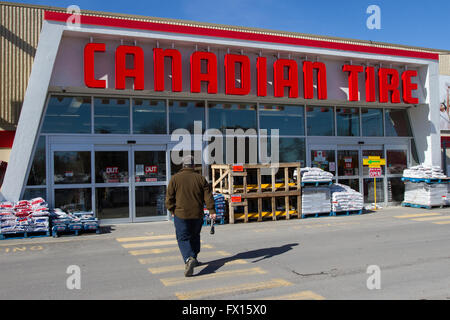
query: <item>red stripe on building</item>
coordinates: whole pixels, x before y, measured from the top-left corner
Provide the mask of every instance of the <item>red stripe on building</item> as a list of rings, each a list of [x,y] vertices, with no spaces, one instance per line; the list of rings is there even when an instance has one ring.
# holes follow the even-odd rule
[[[15,131],[0,131],[0,148],[12,148],[13,143],[15,134]]]
[[[302,46],[349,51],[405,57],[435,60],[439,60],[439,54],[426,52],[402,49],[385,48],[370,46],[343,43],[321,40],[302,39],[285,36],[266,35],[265,34],[241,31],[221,30],[206,27],[190,26],[185,26],[166,23],[162,23],[103,17],[80,15],[80,24],[110,27],[165,32],[184,34],[242,40],[255,41]],[[51,21],[66,22],[72,16],[67,13],[49,11],[45,11],[44,19]]]

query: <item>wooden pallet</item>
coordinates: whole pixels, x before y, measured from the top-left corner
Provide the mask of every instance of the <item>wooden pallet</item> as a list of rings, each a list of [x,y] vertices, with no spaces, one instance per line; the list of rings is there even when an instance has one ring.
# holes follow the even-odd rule
[[[213,192],[223,194],[228,203],[229,215],[229,223],[235,223],[235,207],[244,207],[243,218],[244,222],[249,222],[249,200],[257,200],[257,221],[263,221],[263,208],[262,203],[263,199],[270,199],[271,203],[270,217],[274,220],[277,220],[277,216],[283,216],[288,219],[295,215],[298,219],[302,216],[296,211],[292,214],[284,209],[284,215],[277,213],[276,202],[276,198],[284,198],[284,208],[290,208],[289,197],[296,197],[295,201],[297,208],[301,208],[301,180],[300,169],[301,165],[298,161],[293,163],[281,163],[276,166],[268,164],[246,164],[237,166],[231,165],[211,165],[212,175]],[[262,183],[264,179],[263,170],[270,172],[270,183]],[[293,181],[293,171],[297,169],[297,181]],[[256,183],[249,183],[249,178],[253,175],[256,179]],[[236,183],[236,178],[242,180],[242,183]],[[238,215],[241,221],[242,214]],[[277,177],[277,170],[280,177]],[[283,181],[276,181],[279,179]]]

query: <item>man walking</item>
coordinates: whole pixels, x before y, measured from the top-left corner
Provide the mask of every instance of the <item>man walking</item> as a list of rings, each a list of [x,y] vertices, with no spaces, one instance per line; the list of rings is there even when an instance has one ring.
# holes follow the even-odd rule
[[[203,209],[205,202],[210,214],[210,218],[214,220],[216,216],[215,211],[214,200],[208,183],[204,177],[194,171],[194,158],[191,156],[186,156],[183,160],[183,168],[171,178],[167,190],[165,203],[167,208],[172,214],[174,221],[176,236],[179,248],[185,264],[185,277],[192,276],[194,267],[198,265],[197,255],[200,251],[200,234],[203,223]]]

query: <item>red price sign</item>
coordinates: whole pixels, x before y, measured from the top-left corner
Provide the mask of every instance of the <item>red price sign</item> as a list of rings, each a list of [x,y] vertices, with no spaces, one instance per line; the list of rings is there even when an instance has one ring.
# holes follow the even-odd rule
[[[369,176],[372,178],[380,177],[382,174],[382,169],[380,168],[369,168]]]
[[[243,166],[241,165],[233,165],[232,169],[234,173],[235,172],[243,172]]]
[[[238,202],[242,202],[242,199],[240,195],[238,196],[231,196],[231,202],[235,203]]]

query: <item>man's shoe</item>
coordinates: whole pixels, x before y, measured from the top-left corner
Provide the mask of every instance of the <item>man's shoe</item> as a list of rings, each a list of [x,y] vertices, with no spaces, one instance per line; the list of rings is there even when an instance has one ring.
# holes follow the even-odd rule
[[[197,263],[195,258],[189,257],[189,258],[185,265],[185,273],[184,271],[185,277],[189,277],[193,275],[194,268],[196,265]]]

